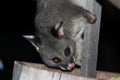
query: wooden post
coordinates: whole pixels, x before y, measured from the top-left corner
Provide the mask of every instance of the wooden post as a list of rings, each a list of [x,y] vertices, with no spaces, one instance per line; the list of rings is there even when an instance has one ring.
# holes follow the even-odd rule
[[[113,4],[113,5],[119,9],[120,9],[120,0],[108,0],[109,2]]]
[[[48,68],[44,65],[40,64],[31,63],[25,62],[17,62],[17,60],[14,64],[13,77],[13,79],[11,80],[98,80],[98,79],[102,80],[106,80],[110,79],[109,80],[113,79],[116,80],[120,80],[120,74],[115,73],[111,73],[107,72],[97,71],[97,78],[95,79],[96,78],[92,78],[80,77],[79,74],[79,69],[75,69],[71,72],[64,72],[57,69],[56,71],[56,69]]]
[[[97,57],[98,49],[99,33],[100,24],[101,14],[101,7],[96,1],[92,0],[87,0],[86,4],[86,8],[91,11],[95,14],[96,14],[97,19],[96,23],[91,25],[92,24],[85,24],[85,30],[84,35],[83,48],[81,60],[82,60],[81,67],[81,71],[80,75],[86,77],[94,77],[95,79],[96,75],[96,69]]]

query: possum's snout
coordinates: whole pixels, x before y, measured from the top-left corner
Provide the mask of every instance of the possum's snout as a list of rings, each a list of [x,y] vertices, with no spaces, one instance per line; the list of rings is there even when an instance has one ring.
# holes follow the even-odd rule
[[[70,71],[74,69],[75,68],[75,64],[74,63],[70,63],[66,66],[60,66],[60,70],[61,69],[65,71]]]

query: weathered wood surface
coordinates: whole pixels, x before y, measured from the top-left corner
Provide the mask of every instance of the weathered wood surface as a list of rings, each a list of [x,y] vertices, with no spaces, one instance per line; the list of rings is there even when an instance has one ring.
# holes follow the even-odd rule
[[[96,69],[97,57],[98,49],[99,33],[100,28],[101,12],[101,6],[94,0],[89,0],[91,1],[87,0],[84,0],[84,5],[85,3],[84,7],[92,12],[96,15],[97,19],[96,23],[94,24],[86,24],[84,25],[85,27],[84,35],[83,48],[81,60],[82,60],[81,65],[81,76],[88,77],[96,77]]]
[[[108,0],[109,2],[113,4],[113,5],[119,9],[120,9],[120,0]]]
[[[75,69],[71,72],[64,72],[58,69],[54,69],[48,68],[44,65],[40,64],[33,63],[23,62],[17,62],[17,60],[14,64],[13,77],[13,79],[11,80],[96,80],[100,79],[101,80],[105,80],[109,79],[114,76],[116,76],[120,77],[120,74],[115,73],[111,73],[99,71],[97,73],[97,77],[96,79],[92,78],[90,78],[80,77],[79,72],[80,70],[79,69]]]

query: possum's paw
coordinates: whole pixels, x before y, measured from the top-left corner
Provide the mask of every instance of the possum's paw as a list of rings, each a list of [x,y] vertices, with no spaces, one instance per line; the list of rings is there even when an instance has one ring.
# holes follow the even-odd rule
[[[96,21],[97,20],[96,15],[89,13],[86,18],[87,22],[87,23],[94,24]]]

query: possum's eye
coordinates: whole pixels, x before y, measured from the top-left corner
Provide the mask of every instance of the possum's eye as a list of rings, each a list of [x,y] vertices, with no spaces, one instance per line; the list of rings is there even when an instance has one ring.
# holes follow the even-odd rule
[[[52,58],[52,61],[55,63],[60,63],[61,61],[62,60],[57,57],[53,57],[55,58]]]
[[[71,51],[69,47],[67,47],[64,52],[65,54],[65,56],[69,56],[71,53]]]

